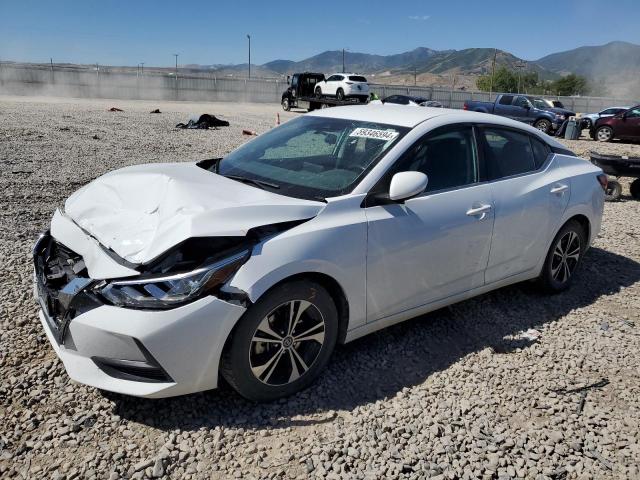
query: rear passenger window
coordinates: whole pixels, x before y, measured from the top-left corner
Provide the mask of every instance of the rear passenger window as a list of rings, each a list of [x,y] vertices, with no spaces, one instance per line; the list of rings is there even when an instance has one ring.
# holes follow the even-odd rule
[[[535,163],[529,135],[511,130],[496,128],[482,128],[484,139],[484,157],[486,165],[488,180],[494,180],[533,171],[537,169]]]
[[[500,98],[499,103],[499,104],[504,105],[511,105],[512,102],[514,97],[511,95],[504,95]]]
[[[531,136],[531,144],[532,144],[534,160],[536,169],[542,167],[551,151],[547,144]]]

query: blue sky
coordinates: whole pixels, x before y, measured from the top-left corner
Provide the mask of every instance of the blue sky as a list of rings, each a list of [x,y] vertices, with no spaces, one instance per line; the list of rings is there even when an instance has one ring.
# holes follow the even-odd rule
[[[550,3],[525,2],[527,6],[546,5],[550,7],[532,9],[512,0],[456,1],[396,0],[392,1],[320,0],[302,2],[269,0],[183,1],[64,1],[0,0],[0,60],[47,62],[51,56],[55,62],[91,63],[133,65],[143,61],[147,65],[167,66],[174,63],[173,53],[180,53],[179,63],[219,64],[247,62],[247,33],[252,34],[252,63],[261,64],[274,59],[299,60],[326,50],[347,48],[351,51],[382,54],[400,53],[421,46],[437,49],[459,49],[473,47],[495,47],[509,51],[525,59],[536,59],[547,54],[584,45],[596,45],[619,39],[640,45],[640,0],[556,0]],[[300,13],[301,4],[308,5],[308,13]]]

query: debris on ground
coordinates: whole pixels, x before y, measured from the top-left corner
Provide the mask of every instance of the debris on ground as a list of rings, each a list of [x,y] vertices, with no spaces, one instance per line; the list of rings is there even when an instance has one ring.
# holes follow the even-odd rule
[[[251,130],[243,129],[242,131],[242,135],[251,136],[256,136],[258,135],[257,132]]]
[[[154,114],[159,114],[161,113],[160,109],[156,109],[154,110],[153,110],[149,113]]]
[[[208,114],[204,114],[199,116],[196,121],[195,118],[191,118],[186,124],[182,123],[177,124],[175,128],[190,129],[207,129],[212,128],[217,129],[217,127],[230,126],[229,122],[218,118],[213,115]]]
[[[95,133],[92,137],[93,139],[98,140],[99,138],[100,137],[96,134]]]
[[[113,112],[121,112],[125,111],[121,109],[116,107],[112,107],[108,109],[108,111]]]
[[[532,341],[536,341],[537,340],[542,336],[541,332],[535,329],[532,328],[520,334],[520,338]]]

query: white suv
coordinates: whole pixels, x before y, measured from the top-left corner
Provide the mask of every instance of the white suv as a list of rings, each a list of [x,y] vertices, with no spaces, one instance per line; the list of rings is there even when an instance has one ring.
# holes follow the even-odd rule
[[[325,80],[316,84],[315,91],[316,96],[335,96],[338,100],[342,100],[346,98],[356,98],[363,103],[366,102],[369,96],[369,86],[365,77],[360,75],[349,73],[337,73],[331,75]]]

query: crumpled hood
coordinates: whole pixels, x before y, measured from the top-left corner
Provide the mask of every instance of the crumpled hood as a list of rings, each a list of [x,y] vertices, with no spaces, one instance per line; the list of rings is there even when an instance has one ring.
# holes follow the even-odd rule
[[[103,175],[71,195],[65,203],[65,214],[105,246],[129,262],[137,264],[148,262],[175,245],[191,237],[224,236],[245,236],[250,228],[264,225],[312,218],[326,205],[321,202],[309,201],[271,193],[207,171],[192,163],[173,163],[132,166]]]

